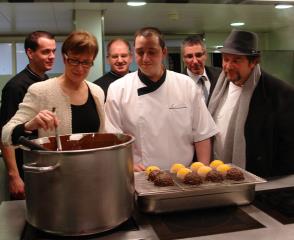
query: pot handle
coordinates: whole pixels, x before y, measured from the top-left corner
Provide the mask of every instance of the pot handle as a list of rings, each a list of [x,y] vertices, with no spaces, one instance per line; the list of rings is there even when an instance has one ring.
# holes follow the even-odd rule
[[[39,167],[36,166],[37,162],[32,162],[34,163],[23,164],[23,168],[25,172],[40,173],[49,172],[54,170],[59,167],[60,167],[60,165],[58,161],[55,165],[51,166]]]
[[[23,146],[27,147],[32,150],[46,150],[44,151],[48,150],[48,149],[36,143],[34,143],[34,142],[27,139],[23,136],[21,136],[20,138],[19,136],[18,143],[23,145]]]

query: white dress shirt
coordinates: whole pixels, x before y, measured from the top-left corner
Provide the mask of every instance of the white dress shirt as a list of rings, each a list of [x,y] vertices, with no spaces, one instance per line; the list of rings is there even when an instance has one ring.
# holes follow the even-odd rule
[[[205,95],[203,87],[205,87],[208,94],[209,94],[211,84],[208,77],[206,72],[204,68],[204,71],[202,75],[197,75],[192,72],[187,68],[187,72],[188,74],[201,89],[202,91],[202,95],[203,95],[202,97],[205,102],[207,102],[207,98],[206,100]],[[200,79],[203,75],[205,77],[204,86],[202,84],[200,80]]]
[[[240,97],[242,91],[242,87],[239,87],[231,82],[230,81],[228,90],[228,94],[222,105],[216,113],[215,118],[215,122],[219,130],[219,133],[215,136],[214,147],[214,157],[218,159],[223,159],[222,153],[224,152],[224,146],[230,120],[232,116],[233,111]]]

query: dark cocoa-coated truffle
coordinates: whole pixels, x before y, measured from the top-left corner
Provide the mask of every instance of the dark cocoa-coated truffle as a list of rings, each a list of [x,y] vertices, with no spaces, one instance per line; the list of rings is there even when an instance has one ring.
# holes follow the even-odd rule
[[[148,181],[154,181],[157,175],[163,172],[159,170],[154,170],[150,172],[148,176]]]
[[[189,172],[191,173],[187,173],[184,178],[183,182],[186,184],[191,185],[198,185],[202,184],[202,180],[200,176],[197,173],[193,172]]]
[[[205,180],[213,182],[222,182],[224,179],[222,175],[218,172],[215,170],[211,170],[213,171],[208,172],[206,176]]]
[[[165,186],[173,186],[174,184],[174,182],[172,178],[169,174],[165,172],[162,172],[158,174],[157,175],[154,180],[154,185],[162,187]]]
[[[232,168],[228,170],[226,175],[226,179],[237,181],[241,181],[245,179],[244,176],[244,175],[239,169],[235,168]]]

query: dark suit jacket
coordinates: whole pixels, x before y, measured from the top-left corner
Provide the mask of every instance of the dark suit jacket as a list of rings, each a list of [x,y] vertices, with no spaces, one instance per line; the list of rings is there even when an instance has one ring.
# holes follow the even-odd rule
[[[210,88],[209,92],[208,101],[209,103],[209,100],[213,90],[214,90],[217,80],[222,70],[222,69],[217,67],[205,66],[205,70],[209,79],[211,85]],[[187,68],[185,68],[183,73],[187,75],[188,75],[187,70]]]
[[[251,172],[263,177],[269,177],[294,173],[294,89],[293,85],[288,84],[264,72],[263,71],[261,77],[250,101],[249,110],[244,130],[246,142],[246,169]]]

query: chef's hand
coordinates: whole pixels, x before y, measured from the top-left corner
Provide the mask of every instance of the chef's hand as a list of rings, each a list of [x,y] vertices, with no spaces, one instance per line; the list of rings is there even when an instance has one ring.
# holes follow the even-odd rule
[[[145,171],[145,166],[143,164],[139,163],[136,164],[135,162],[133,169],[134,169],[134,172],[138,172]]]
[[[48,129],[52,130],[57,126],[59,121],[57,117],[56,118],[56,114],[48,110],[42,110],[31,120],[26,123],[25,124],[25,130],[30,131],[41,128],[45,130],[46,132]]]

